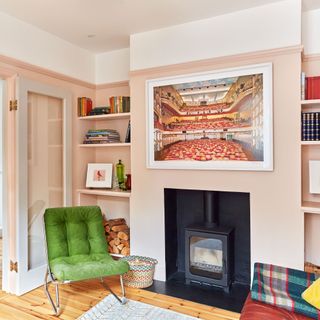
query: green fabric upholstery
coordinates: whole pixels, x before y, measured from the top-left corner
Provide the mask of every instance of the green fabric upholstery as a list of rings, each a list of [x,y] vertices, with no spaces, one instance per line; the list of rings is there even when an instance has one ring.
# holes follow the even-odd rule
[[[130,269],[126,261],[114,261],[107,251],[107,245],[104,232],[102,215],[99,207],[95,206],[83,206],[81,207],[51,208],[46,210],[44,216],[48,256],[48,260],[51,271],[56,279],[63,281],[69,280],[74,281],[124,274]]]

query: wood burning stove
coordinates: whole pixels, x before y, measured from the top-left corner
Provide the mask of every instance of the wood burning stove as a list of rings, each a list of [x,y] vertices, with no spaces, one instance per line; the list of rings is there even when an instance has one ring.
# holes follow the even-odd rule
[[[230,286],[233,279],[234,267],[233,239],[234,235],[233,228],[222,227],[218,225],[217,213],[219,200],[217,192],[209,191],[204,191],[204,203],[205,223],[198,225],[194,225],[188,226],[185,230],[185,274],[187,285],[192,281],[204,284],[208,284],[222,287],[225,291],[229,291]]]

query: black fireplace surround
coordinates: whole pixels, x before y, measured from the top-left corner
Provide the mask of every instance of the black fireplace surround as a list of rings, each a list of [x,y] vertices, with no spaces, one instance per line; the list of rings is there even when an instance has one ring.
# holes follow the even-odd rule
[[[166,267],[167,281],[183,275],[187,284],[193,282],[204,285],[213,285],[223,288],[227,293],[232,283],[250,284],[250,201],[248,193],[173,189],[165,189],[165,215]]]

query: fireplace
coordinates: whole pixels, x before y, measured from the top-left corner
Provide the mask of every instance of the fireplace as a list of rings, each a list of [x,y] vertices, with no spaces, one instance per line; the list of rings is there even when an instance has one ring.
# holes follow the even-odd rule
[[[234,229],[230,227],[219,226],[218,220],[219,192],[204,191],[203,195],[204,199],[204,215],[205,219],[204,223],[187,226],[185,229],[185,273],[186,283],[195,282],[202,284],[209,284],[223,287],[225,291],[228,291],[233,279],[234,247],[233,243],[234,239],[233,233]]]
[[[166,281],[182,281],[187,285],[191,282],[201,284],[203,288],[210,287],[215,290],[216,286],[227,290],[232,283],[232,291],[236,292],[240,286],[249,287],[251,279],[250,240],[250,193],[218,191],[171,189],[165,189],[165,243],[166,265]]]

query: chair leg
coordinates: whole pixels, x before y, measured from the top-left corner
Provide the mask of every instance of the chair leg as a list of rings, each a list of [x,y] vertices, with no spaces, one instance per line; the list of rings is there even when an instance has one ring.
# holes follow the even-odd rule
[[[124,276],[120,275],[120,282],[121,288],[122,296],[125,300],[125,296],[126,292],[125,294],[125,289],[123,281],[123,277]]]
[[[44,290],[47,297],[49,301],[56,316],[58,316],[60,315],[60,311],[59,294],[59,288],[58,283],[55,283],[56,302],[56,305],[55,305],[48,289],[48,269],[46,272],[44,284]]]
[[[122,275],[120,275],[120,286],[121,284],[122,297],[120,298],[108,285],[104,280],[105,279],[101,278],[101,282],[105,289],[106,289],[122,304],[126,304],[127,300],[125,297],[125,291],[123,283]]]

